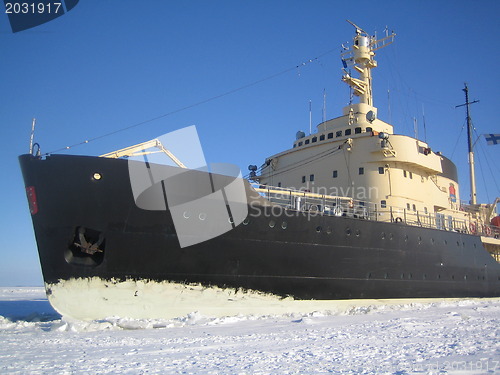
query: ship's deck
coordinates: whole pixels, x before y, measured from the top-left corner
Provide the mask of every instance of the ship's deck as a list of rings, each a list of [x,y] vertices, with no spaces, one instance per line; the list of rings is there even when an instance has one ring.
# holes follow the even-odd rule
[[[472,218],[465,220],[449,214],[426,212],[410,209],[403,207],[384,206],[374,203],[349,197],[315,193],[305,190],[296,190],[279,187],[252,184],[252,188],[262,196],[274,204],[280,205],[288,210],[308,212],[315,215],[327,215],[344,216],[366,220],[400,223],[404,224],[448,231],[452,231],[480,236],[488,241],[493,246],[498,246],[500,251],[500,227],[482,223]]]

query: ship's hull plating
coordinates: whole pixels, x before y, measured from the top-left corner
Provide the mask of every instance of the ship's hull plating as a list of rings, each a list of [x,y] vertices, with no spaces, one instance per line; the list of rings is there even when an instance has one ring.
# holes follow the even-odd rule
[[[213,239],[184,248],[180,247],[169,210],[150,211],[137,208],[131,191],[127,160],[77,156],[51,156],[42,160],[24,154],[20,160],[26,187],[34,186],[37,210],[32,216],[44,280],[48,286],[75,279],[125,280],[146,280],[175,283],[180,285],[199,284],[212,287],[252,290],[300,299],[322,300],[364,298],[500,297],[500,266],[483,247],[479,237],[466,234],[405,225],[401,223],[388,223],[325,215],[312,215],[302,212],[279,210],[258,203],[259,196],[248,191],[249,215],[245,221],[232,230]],[[85,228],[85,239],[98,243],[103,250],[91,256],[81,252],[77,245],[80,228]],[[96,172],[102,177],[98,180],[93,177]]]

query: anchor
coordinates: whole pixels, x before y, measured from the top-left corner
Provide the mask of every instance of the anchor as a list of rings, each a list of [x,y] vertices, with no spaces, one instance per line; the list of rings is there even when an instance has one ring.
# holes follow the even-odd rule
[[[99,252],[103,252],[104,251],[98,247],[102,244],[104,240],[104,236],[100,232],[98,240],[93,245],[92,243],[87,241],[85,237],[85,228],[83,227],[79,227],[78,232],[78,237],[79,243],[74,241],[74,245],[78,247],[82,252],[90,255],[94,255],[94,254]]]

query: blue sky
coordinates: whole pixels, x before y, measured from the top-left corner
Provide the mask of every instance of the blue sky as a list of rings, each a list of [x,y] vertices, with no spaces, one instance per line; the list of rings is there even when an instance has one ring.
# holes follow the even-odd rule
[[[368,32],[382,35],[386,26],[397,33],[396,42],[378,53],[379,68],[374,70],[374,101],[381,119],[392,122],[397,133],[413,135],[413,117],[419,122],[419,137],[423,139],[422,114],[424,109],[428,142],[434,150],[440,150],[458,165],[463,199],[468,199],[465,110],[454,106],[464,102],[463,85],[468,82],[471,99],[481,100],[470,108],[477,133],[500,133],[498,84],[500,80],[498,65],[500,58],[500,1],[370,1],[274,0],[232,1],[86,0],[62,17],[32,29],[12,34],[6,14],[0,14],[0,131],[2,146],[2,169],[0,231],[1,240],[0,285],[41,285],[42,281],[35,241],[17,156],[28,151],[31,119],[37,117],[36,139],[44,152],[50,152],[173,112],[154,121],[65,151],[69,154],[97,155],[147,140],[189,125],[197,126],[207,161],[236,163],[246,174],[248,164],[261,164],[265,157],[291,147],[297,130],[309,131],[309,99],[312,103],[314,125],[322,120],[323,90],[327,95],[327,118],[337,117],[348,100],[348,87],[341,82],[340,44],[352,40],[354,28],[344,20],[350,19]],[[499,146],[486,146],[484,140],[478,140],[478,199],[484,203],[500,195]],[[315,61],[249,87],[182,111],[178,110],[282,72],[311,59]],[[390,115],[388,109],[388,89],[390,93]]]

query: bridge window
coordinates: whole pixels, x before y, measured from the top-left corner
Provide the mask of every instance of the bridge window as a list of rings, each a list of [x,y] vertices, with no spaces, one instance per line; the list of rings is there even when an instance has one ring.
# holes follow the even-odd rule
[[[306,181],[306,177],[304,176],[302,176],[302,183],[305,183]]]
[[[317,137],[313,137],[312,139],[312,143],[318,142],[317,141]]]
[[[359,170],[359,175],[363,175],[364,173],[364,167],[360,167]]]
[[[351,135],[352,129],[347,129],[346,128],[345,133],[346,136]]]
[[[366,130],[366,132],[372,132],[373,131],[372,127],[367,127]]]
[[[381,200],[381,208],[385,208],[387,207],[387,203],[386,200]]]
[[[362,128],[360,127],[356,127],[355,130],[355,134],[360,134],[362,132]]]
[[[337,131],[336,133],[336,137],[341,137],[342,135],[342,131]]]
[[[333,172],[333,178],[337,178],[338,176],[338,172],[339,171],[335,170]]]
[[[314,181],[314,174],[311,174],[309,180],[310,181]]]
[[[320,141],[326,140],[325,139],[325,135],[323,133],[320,137]]]
[[[298,146],[302,146],[303,144],[303,142],[299,142],[298,145]]]
[[[385,168],[384,167],[380,167],[378,168],[379,174],[384,174],[385,172]]]
[[[308,139],[307,140],[306,139],[304,143],[306,144],[309,144],[310,142],[310,140]]]
[[[332,139],[333,137],[333,132],[329,133],[328,134],[328,139]]]

